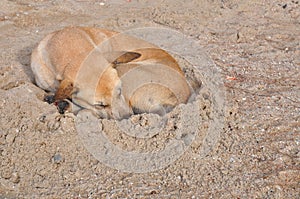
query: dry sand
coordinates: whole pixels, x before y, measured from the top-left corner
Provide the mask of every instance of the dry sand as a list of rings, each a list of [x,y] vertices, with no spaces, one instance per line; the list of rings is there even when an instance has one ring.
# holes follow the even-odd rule
[[[300,190],[300,18],[300,0],[289,1],[233,1],[193,0],[189,1],[165,0],[154,1],[146,0],[108,0],[104,1],[70,0],[63,1],[23,0],[0,0],[0,42],[1,46],[0,63],[0,115],[0,198],[299,198]],[[159,42],[174,53],[189,77],[200,79],[203,84],[195,100],[187,105],[181,105],[168,115],[163,130],[156,131],[158,118],[150,115],[134,116],[126,121],[97,120],[84,112],[75,118],[73,114],[60,115],[54,106],[42,101],[45,92],[35,85],[30,67],[30,55],[32,50],[46,34],[69,25],[93,26],[120,31],[127,31],[148,27],[178,32],[185,35],[184,40],[171,37],[164,41],[160,32],[150,31],[154,42]],[[153,132],[140,135],[136,132],[146,127],[152,129]],[[123,151],[106,150],[110,145],[116,146]],[[89,128],[98,132],[90,134]],[[130,121],[136,126],[128,126]],[[152,156],[158,152],[163,155]],[[150,123],[155,127],[147,127]]]

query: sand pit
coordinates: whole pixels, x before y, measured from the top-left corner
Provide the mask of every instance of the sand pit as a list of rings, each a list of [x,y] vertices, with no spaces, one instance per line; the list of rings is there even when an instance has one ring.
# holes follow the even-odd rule
[[[300,68],[299,51],[299,1],[293,1],[177,1],[136,1],[114,0],[98,1],[71,0],[61,1],[1,0],[0,5],[0,97],[0,198],[297,198],[299,194],[299,111]],[[161,117],[149,114],[135,115],[126,120],[120,121],[95,119],[87,111],[74,116],[71,112],[61,116],[54,106],[43,101],[44,91],[35,85],[30,67],[30,57],[32,50],[43,37],[49,33],[69,25],[92,26],[135,34],[137,30],[147,30],[150,26],[150,34],[140,34],[141,37],[153,42],[158,42],[177,59],[191,81],[198,80],[202,83],[193,100],[185,105],[180,105],[171,112]],[[163,30],[168,30],[168,34],[163,34]]]

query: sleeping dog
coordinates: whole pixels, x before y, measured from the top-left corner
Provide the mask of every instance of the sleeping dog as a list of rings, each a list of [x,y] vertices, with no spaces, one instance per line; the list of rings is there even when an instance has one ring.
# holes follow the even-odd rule
[[[62,113],[68,109],[75,112],[81,109],[89,109],[98,116],[102,118],[109,118],[122,119],[136,113],[154,113],[163,114],[171,110],[178,104],[187,102],[191,94],[191,90],[181,69],[173,57],[165,51],[154,45],[143,40],[124,34],[113,31],[103,29],[87,27],[68,27],[61,30],[51,33],[44,38],[32,52],[31,63],[31,67],[35,77],[36,84],[43,89],[54,94],[46,96],[45,100],[58,106],[59,112]]]

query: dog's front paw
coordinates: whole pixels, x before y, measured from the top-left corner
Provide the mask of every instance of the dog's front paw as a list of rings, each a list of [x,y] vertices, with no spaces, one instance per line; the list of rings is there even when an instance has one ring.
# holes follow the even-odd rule
[[[55,101],[55,95],[45,95],[44,97],[44,101],[50,104],[54,103]]]

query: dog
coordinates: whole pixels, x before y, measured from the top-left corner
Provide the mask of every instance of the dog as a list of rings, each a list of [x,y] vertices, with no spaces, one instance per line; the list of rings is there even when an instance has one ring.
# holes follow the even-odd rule
[[[174,58],[164,50],[152,44],[140,39],[124,34],[109,30],[91,27],[67,27],[49,34],[41,41],[33,51],[31,57],[31,66],[35,79],[36,84],[41,88],[55,95],[47,95],[44,99],[50,103],[55,103],[58,107],[59,112],[64,113],[67,109],[76,112],[82,109],[89,109],[99,117],[104,118],[108,118],[121,119],[126,118],[133,114],[146,113],[156,113],[162,115],[171,110],[178,104],[187,102],[191,94],[191,89],[185,77],[183,72]]]

